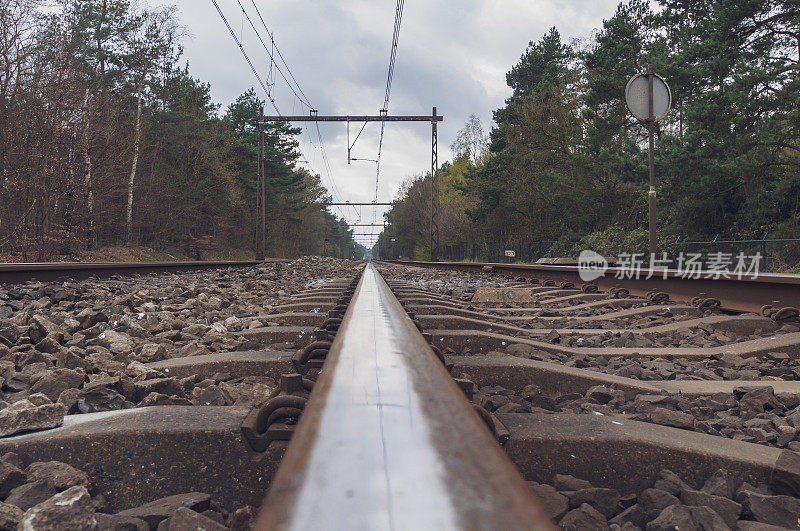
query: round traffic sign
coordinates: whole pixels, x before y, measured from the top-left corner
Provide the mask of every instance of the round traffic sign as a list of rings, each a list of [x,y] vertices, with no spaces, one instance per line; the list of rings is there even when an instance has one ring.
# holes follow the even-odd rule
[[[632,77],[627,84],[625,91],[625,98],[627,106],[632,115],[640,120],[645,120],[649,119],[649,75],[653,75],[653,115],[656,120],[660,119],[669,111],[671,104],[671,92],[665,81],[657,74],[640,73]]]

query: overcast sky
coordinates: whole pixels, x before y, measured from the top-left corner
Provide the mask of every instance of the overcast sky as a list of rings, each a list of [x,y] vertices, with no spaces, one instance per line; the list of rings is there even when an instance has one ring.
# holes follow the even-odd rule
[[[539,40],[550,27],[556,26],[565,40],[590,37],[614,11],[619,0],[412,0],[405,2],[390,103],[389,114],[430,114],[433,105],[444,118],[439,130],[439,163],[451,159],[450,144],[471,113],[478,114],[488,132],[493,110],[501,107],[509,92],[504,76],[519,59],[529,42]],[[395,0],[254,0],[285,59],[312,105],[322,114],[377,114],[383,104],[395,11]],[[225,107],[249,87],[256,87],[261,97],[265,96],[210,0],[143,0],[151,6],[175,4],[189,35],[184,39],[185,57],[194,76],[210,83],[215,101]],[[373,162],[347,163],[347,133],[345,123],[319,124],[336,189],[325,168],[314,124],[302,135],[301,148],[306,167],[319,174],[337,201],[373,201],[377,171]],[[403,180],[430,169],[430,123],[388,123],[385,134],[378,197],[379,203],[393,200]],[[237,0],[217,0],[264,80],[271,65],[267,54],[243,15]],[[281,114],[307,114],[308,108],[298,102],[278,74],[273,95]],[[380,124],[369,124],[354,147],[353,157],[375,159],[377,154]],[[357,210],[352,207],[333,211],[351,223],[373,223],[373,207]],[[240,0],[248,13],[268,40],[250,0]],[[383,209],[378,209],[376,221],[381,222]],[[355,232],[371,232],[368,227]]]

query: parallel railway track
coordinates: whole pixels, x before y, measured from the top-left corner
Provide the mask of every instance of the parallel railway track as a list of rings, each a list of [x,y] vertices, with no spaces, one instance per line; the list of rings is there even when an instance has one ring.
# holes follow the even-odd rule
[[[646,268],[641,270],[639,278],[631,278],[631,272],[619,267],[609,267],[605,275],[590,283],[602,290],[609,290],[613,288],[625,288],[633,295],[642,296],[653,290],[669,293],[673,300],[687,302],[699,296],[718,299],[722,308],[745,312],[759,312],[764,304],[779,304],[783,307],[800,307],[800,274],[786,274],[762,273],[755,278],[748,274],[740,279],[735,277],[707,278],[709,273],[699,272],[689,275],[673,270],[656,270],[651,273]],[[482,273],[526,281],[533,279],[543,282],[550,281],[558,285],[568,282],[579,286],[586,283],[580,279],[580,267],[567,265],[540,265],[464,262],[396,262],[392,263],[442,270]]]
[[[264,506],[250,514],[257,529],[398,529],[421,528],[500,529],[563,528],[680,529],[758,529],[768,523],[791,529],[800,526],[800,328],[794,311],[798,284],[788,277],[772,282],[784,287],[741,293],[709,283],[689,298],[691,281],[674,279],[661,291],[617,281],[584,290],[574,271],[492,265],[376,263],[353,275],[316,283],[269,309],[264,325],[237,332],[242,349],[148,363],[146,379],[215,380],[223,373],[235,380],[268,376],[276,382],[269,399],[255,407],[166,405],[66,417],[64,427],[0,439],[0,453],[15,452],[24,463],[54,458],[86,471],[94,489],[108,500],[109,511],[178,523],[183,516],[173,512],[158,516],[138,506],[164,496],[193,491],[212,493],[229,528],[246,519],[240,504],[259,506],[269,486]],[[501,295],[497,302],[479,302],[480,289]],[[508,293],[525,292],[528,302],[509,302]]]

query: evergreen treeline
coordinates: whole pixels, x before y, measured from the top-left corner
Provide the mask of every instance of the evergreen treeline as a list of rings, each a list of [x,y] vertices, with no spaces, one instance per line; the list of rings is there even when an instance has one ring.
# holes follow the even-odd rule
[[[514,92],[494,114],[495,124],[487,138],[476,118],[470,120],[452,147],[460,155],[441,169],[440,244],[445,258],[470,257],[475,250],[522,248],[549,241],[544,250],[555,256],[570,256],[587,247],[608,254],[647,251],[647,207],[648,179],[646,127],[628,114],[622,94],[630,76],[646,70],[648,62],[669,82],[673,96],[672,112],[658,124],[656,147],[659,235],[663,250],[679,239],[800,237],[800,6],[796,0],[657,0],[654,11],[647,0],[623,2],[590,41],[565,43],[555,28],[530,45],[506,78]],[[387,216],[389,224],[378,245],[384,255],[428,258],[431,180],[429,175],[412,179],[402,191],[400,201]]]
[[[196,256],[208,248],[252,249],[254,240],[258,141],[255,120],[262,103],[251,89],[220,115],[210,96],[210,87],[180,66],[182,30],[172,9],[142,10],[127,0],[60,0],[54,3],[37,0],[0,0],[0,252],[35,260],[103,246],[142,245]],[[349,228],[321,205],[329,199],[319,177],[296,167],[299,157],[295,136],[300,133],[286,124],[270,124],[266,131],[268,254],[274,257],[316,253],[350,257],[355,249]]]

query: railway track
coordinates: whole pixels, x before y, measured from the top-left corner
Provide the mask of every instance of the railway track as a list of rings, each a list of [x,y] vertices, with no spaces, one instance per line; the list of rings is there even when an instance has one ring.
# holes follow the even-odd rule
[[[800,506],[797,502],[799,469],[796,414],[800,405],[800,330],[795,309],[782,306],[755,314],[735,312],[743,303],[741,295],[715,300],[710,294],[727,293],[725,288],[686,298],[688,283],[676,278],[666,285],[678,285],[676,302],[669,290],[655,292],[647,285],[631,289],[632,282],[611,285],[608,291],[579,284],[577,268],[527,267],[451,264],[385,265],[381,267],[402,304],[448,362],[453,376],[472,382],[473,401],[494,415],[509,433],[505,451],[548,503],[551,515],[565,527],[591,528],[615,525],[652,529],[687,528],[763,528],[764,522],[791,528],[799,527]],[[781,507],[783,518],[765,511],[747,490],[757,483],[769,486],[770,502]],[[797,300],[797,279],[781,278],[783,302]],[[761,301],[747,300],[749,307],[767,303],[775,288],[765,278]],[[711,506],[716,515],[700,510],[698,506]],[[591,498],[591,511],[579,503]],[[676,488],[674,473],[685,483]],[[755,525],[739,518],[761,520]]]
[[[673,270],[655,270],[651,276],[646,269],[641,269],[641,275],[633,275],[631,269],[617,266],[607,268],[606,274],[590,283],[601,290],[625,289],[632,295],[643,296],[654,290],[669,293],[674,301],[688,302],[698,297],[715,299],[723,309],[742,312],[760,312],[763,305],[800,308],[800,275],[790,274],[761,273],[754,278],[752,274],[742,275],[719,276],[699,271],[690,273]],[[584,284],[580,276],[580,267],[575,265],[538,265],[466,262],[395,262],[391,263],[442,270],[490,274],[502,278],[527,282],[533,279],[542,279],[556,284],[571,283],[579,286]]]
[[[90,404],[100,389],[116,391],[129,403],[118,409],[64,416],[61,426],[0,438],[0,499],[26,505],[53,492],[61,506],[48,497],[15,514],[20,522],[65,524],[67,517],[99,522],[101,528],[236,529],[381,529],[385,528],[562,529],[759,529],[800,528],[800,326],[791,307],[796,287],[785,281],[780,300],[762,293],[758,313],[744,313],[732,296],[715,302],[715,290],[685,300],[688,287],[645,292],[618,285],[587,288],[547,273],[489,268],[447,270],[447,264],[341,264],[334,275],[313,268],[278,300],[257,299],[252,306],[234,309],[243,324],[215,344],[218,350],[108,368],[91,367],[77,391]],[[10,392],[26,369],[52,371],[47,362],[7,354],[4,394],[18,397],[31,390]],[[159,302],[133,301],[128,313],[186,312],[196,294],[180,287],[180,297]],[[221,405],[198,405],[233,389],[259,390],[261,399]],[[252,291],[262,269],[242,276],[206,278],[228,290],[244,284]],[[69,480],[54,485],[57,469],[51,460],[70,466]],[[58,407],[29,395],[29,409]],[[172,331],[164,332],[178,348],[185,347]]]

